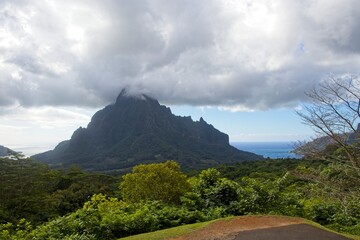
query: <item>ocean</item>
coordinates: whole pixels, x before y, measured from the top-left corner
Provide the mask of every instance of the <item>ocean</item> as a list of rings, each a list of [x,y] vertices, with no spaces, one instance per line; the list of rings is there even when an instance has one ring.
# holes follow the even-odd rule
[[[234,142],[230,144],[238,149],[251,152],[252,152],[265,157],[266,158],[268,157],[273,159],[286,158],[300,158],[300,156],[295,154],[291,152],[294,148],[294,143],[292,142]]]
[[[293,149],[293,144],[295,143],[289,142],[232,142],[231,145],[241,150],[252,152],[262,156],[267,157],[274,159],[281,158],[300,158],[299,156],[291,152]],[[52,147],[36,147],[14,146],[10,146],[11,149],[15,151],[19,151],[28,156],[47,151]]]

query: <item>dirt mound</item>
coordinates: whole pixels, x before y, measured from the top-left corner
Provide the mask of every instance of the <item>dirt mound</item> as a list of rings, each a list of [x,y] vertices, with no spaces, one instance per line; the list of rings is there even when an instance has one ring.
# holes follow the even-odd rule
[[[286,226],[290,225],[303,223],[303,219],[278,216],[244,216],[242,217],[238,217],[228,220],[223,220],[215,222],[211,224],[205,228],[180,237],[172,238],[168,240],[231,240],[235,239],[239,232],[257,229],[263,229],[277,227]]]

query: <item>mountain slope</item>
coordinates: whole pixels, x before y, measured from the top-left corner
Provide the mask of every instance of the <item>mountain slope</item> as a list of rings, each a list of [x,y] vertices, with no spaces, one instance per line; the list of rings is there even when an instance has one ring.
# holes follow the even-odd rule
[[[15,154],[16,152],[12,150],[1,145],[0,146],[0,157],[4,157],[9,155],[11,154]]]
[[[107,106],[95,114],[86,128],[79,128],[73,134],[70,140],[62,142],[53,150],[32,157],[55,166],[64,167],[74,164],[78,164],[83,168],[89,170],[110,170],[127,168],[142,163],[156,162],[171,159],[178,161],[185,168],[203,168],[223,163],[229,163],[244,160],[262,159],[262,157],[248,152],[240,151],[229,145],[228,135],[224,134],[205,122],[202,118],[195,122],[189,117],[181,117],[173,115],[168,107],[160,105],[156,100],[144,95],[138,97],[128,96],[124,90],[118,97],[115,104]]]

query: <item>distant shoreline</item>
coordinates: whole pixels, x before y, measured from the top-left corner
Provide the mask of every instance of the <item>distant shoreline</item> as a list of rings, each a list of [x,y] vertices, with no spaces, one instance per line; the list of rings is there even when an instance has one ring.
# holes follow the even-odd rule
[[[230,142],[230,146],[231,145],[240,150],[252,152],[257,154],[262,155],[266,158],[268,157],[277,159],[278,158],[299,158],[301,157],[291,152],[294,148],[294,142],[283,142]],[[34,147],[28,146],[11,146],[9,147],[15,151],[23,153],[26,156],[30,156],[47,151],[53,149],[53,147],[45,146]]]
[[[11,149],[17,152],[19,152],[23,154],[27,157],[29,157],[39,153],[42,153],[53,149],[53,147],[45,146],[34,147],[30,146],[9,146]]]
[[[300,156],[293,153],[290,151],[294,150],[294,142],[287,142],[231,142],[230,144],[236,148],[240,150],[242,150],[252,152],[265,157],[266,158],[280,159],[283,158],[300,158]]]

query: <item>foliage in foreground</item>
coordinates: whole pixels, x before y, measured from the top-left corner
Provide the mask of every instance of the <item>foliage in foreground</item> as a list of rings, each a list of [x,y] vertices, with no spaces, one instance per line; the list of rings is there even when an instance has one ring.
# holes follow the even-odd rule
[[[82,239],[113,239],[145,232],[149,232],[161,229],[208,220],[221,217],[219,213],[213,209],[205,212],[193,211],[183,207],[170,206],[160,202],[155,201],[144,203],[130,204],[114,198],[108,198],[101,194],[93,196],[91,200],[86,203],[83,208],[67,216],[61,217],[40,226],[33,230],[28,227],[28,232],[25,236],[17,229],[11,231],[11,226],[2,225],[2,232],[0,234],[0,239],[77,239],[80,235]]]
[[[291,174],[287,173],[279,177],[259,174],[251,177],[246,176],[235,181],[222,177],[219,171],[215,169],[206,169],[196,176],[187,179],[190,188],[180,196],[180,200],[171,202],[149,199],[144,195],[144,201],[126,201],[116,198],[109,197],[103,194],[96,194],[79,209],[72,213],[55,219],[38,226],[34,227],[25,220],[21,220],[18,225],[9,223],[0,225],[0,239],[113,239],[192,223],[201,222],[228,216],[254,214],[275,214],[304,217],[337,230],[359,235],[360,207],[358,203],[360,199],[356,194],[349,194],[344,190],[341,198],[332,194],[331,189],[324,188],[320,183],[302,180]],[[330,166],[322,165],[318,171],[324,178],[337,178],[341,176]],[[167,164],[161,164],[154,168],[148,169],[148,175],[159,177],[151,171],[159,171],[158,167],[167,169]],[[305,166],[299,167],[298,172],[315,170]],[[130,192],[122,192],[123,199],[129,199]],[[357,191],[355,186],[350,186],[352,192]],[[177,173],[179,173],[178,167],[174,166]],[[173,161],[169,164],[176,165]]]

